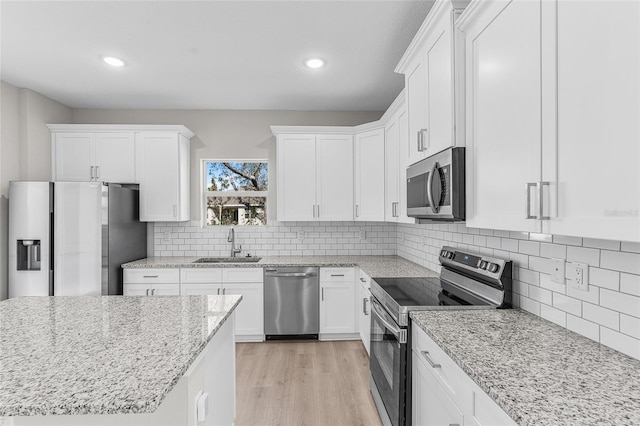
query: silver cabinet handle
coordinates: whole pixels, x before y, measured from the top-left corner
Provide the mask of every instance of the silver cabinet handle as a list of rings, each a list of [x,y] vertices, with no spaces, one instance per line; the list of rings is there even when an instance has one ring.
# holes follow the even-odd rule
[[[355,208],[356,218],[359,217],[359,205],[356,204]]]
[[[94,180],[94,166],[90,166],[90,180]]]
[[[99,166],[95,166],[96,174],[96,179],[99,179],[100,177]]]
[[[324,301],[324,288],[321,288],[321,301]]]
[[[397,209],[398,205],[398,202],[393,202],[392,205],[392,217],[398,217]]]
[[[543,210],[543,204],[544,206],[543,199],[544,201],[543,193],[543,189],[545,186],[550,187],[550,182],[546,181],[542,181],[538,187],[539,193],[539,209],[540,219],[543,220],[550,220],[550,216],[545,216]]]
[[[361,277],[360,278],[361,283],[362,282],[366,282],[366,279]]]
[[[143,278],[158,278],[158,275],[144,275]]]
[[[320,207],[321,206],[317,205],[317,217],[320,218]]]
[[[155,295],[155,293],[156,289],[152,289],[151,291],[151,295]]]
[[[421,137],[422,143],[422,151],[426,151],[429,147],[425,144],[425,133],[429,132],[428,131],[428,129],[424,128],[426,129],[421,129],[422,139]]]
[[[421,141],[422,137],[422,133],[421,130],[418,130],[417,133],[417,150],[418,152],[422,152],[422,145]]]
[[[363,314],[365,315],[369,315],[366,308],[367,304],[368,298],[364,298],[362,299],[363,305],[362,304]]]
[[[225,295],[226,295],[226,288],[223,288],[222,290],[222,294]]]
[[[146,289],[146,296],[149,296],[149,290],[151,289]]]
[[[218,288],[217,291],[217,295],[220,295],[220,288]]]
[[[437,368],[441,368],[441,364],[438,364],[436,363],[430,358],[429,353],[428,351],[421,351],[422,356],[425,358],[432,368],[436,369]]]
[[[531,205],[530,188],[538,186],[537,185],[537,183],[531,182],[527,182],[525,186],[526,196],[526,212],[525,219],[538,219],[538,217],[530,214],[531,212]]]
[[[435,203],[432,191],[432,185],[435,173],[436,173],[439,165],[436,161],[431,169],[431,170],[428,176],[426,186],[427,198],[431,208],[434,214],[438,214],[439,206],[436,206]]]
[[[329,276],[334,277],[344,277],[344,274],[332,274]]]

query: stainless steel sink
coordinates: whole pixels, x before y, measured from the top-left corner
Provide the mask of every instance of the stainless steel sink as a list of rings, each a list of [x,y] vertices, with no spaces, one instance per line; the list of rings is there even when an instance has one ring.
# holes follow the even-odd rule
[[[220,263],[256,263],[260,261],[262,257],[210,257],[206,258],[199,258],[191,263],[213,263],[211,264]]]

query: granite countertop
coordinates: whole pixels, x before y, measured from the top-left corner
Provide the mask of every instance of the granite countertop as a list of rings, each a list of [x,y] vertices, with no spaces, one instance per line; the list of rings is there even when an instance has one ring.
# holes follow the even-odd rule
[[[123,264],[122,268],[203,268],[248,267],[304,266],[335,267],[349,267],[358,266],[371,277],[425,277],[438,276],[437,273],[410,261],[398,256],[292,256],[284,257],[262,257],[258,263],[217,263],[213,264],[191,263],[199,257],[151,257]]]
[[[16,416],[58,414],[117,414],[154,412],[169,392],[183,375],[240,302],[242,296],[163,296],[155,297],[98,296],[94,297],[21,297],[0,302],[0,416]]]
[[[410,316],[415,324],[425,331],[456,363],[520,425],[640,425],[640,362],[614,350],[526,312],[516,309],[509,310],[412,312]]]

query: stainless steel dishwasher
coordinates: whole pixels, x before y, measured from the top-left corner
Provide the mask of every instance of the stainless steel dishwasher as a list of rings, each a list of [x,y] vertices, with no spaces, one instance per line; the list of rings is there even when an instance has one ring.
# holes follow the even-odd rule
[[[267,340],[280,339],[317,339],[319,331],[319,280],[317,267],[281,267],[279,268],[265,268],[264,277],[264,324],[265,336]]]

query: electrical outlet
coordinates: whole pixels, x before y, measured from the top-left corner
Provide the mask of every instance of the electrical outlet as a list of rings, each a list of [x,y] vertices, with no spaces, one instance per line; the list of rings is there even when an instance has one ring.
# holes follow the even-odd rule
[[[589,291],[588,290],[589,275],[588,277],[589,266],[588,264],[578,263],[572,263],[572,269],[570,275],[570,279],[572,282],[572,287],[578,289],[585,291]]]
[[[565,280],[565,261],[562,259],[557,259],[553,258],[552,261],[551,279],[553,282],[560,283],[564,284]]]

